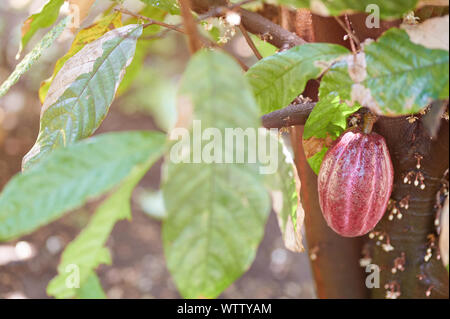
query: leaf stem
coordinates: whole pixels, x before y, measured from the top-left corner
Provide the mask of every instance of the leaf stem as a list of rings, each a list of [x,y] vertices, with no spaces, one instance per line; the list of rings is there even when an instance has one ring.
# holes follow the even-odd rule
[[[353,54],[356,55],[357,51],[357,49],[355,43],[360,47],[360,42],[359,40],[352,30],[352,28],[349,20],[347,15],[345,15],[345,24],[337,17],[335,17],[335,19],[338,23],[347,33],[347,35],[349,38],[351,49]]]
[[[242,34],[244,37],[247,43],[255,55],[258,59],[259,60],[263,59],[263,57],[259,51],[258,50],[256,46],[242,23],[240,23],[239,26],[240,29]]]
[[[149,26],[152,25],[158,25],[164,27],[168,29],[182,33],[186,33],[186,31],[182,29],[178,26],[165,23],[164,22],[155,20],[145,16],[134,13],[124,8],[115,8],[115,10],[142,20],[147,21],[148,21],[148,23],[144,24],[144,28]]]

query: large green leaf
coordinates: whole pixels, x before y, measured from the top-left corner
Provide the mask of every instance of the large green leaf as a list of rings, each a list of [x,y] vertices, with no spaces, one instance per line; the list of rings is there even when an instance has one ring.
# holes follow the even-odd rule
[[[16,175],[5,187],[0,196],[0,241],[9,240],[31,232],[40,227],[60,217],[66,212],[82,205],[88,200],[96,197],[108,191],[127,177],[135,166],[144,163],[161,155],[165,139],[161,133],[149,132],[125,132],[123,133],[109,133],[79,142],[67,147],[56,150],[40,163],[24,173]]]
[[[163,187],[164,197],[168,215],[163,225],[163,239],[167,264],[182,295],[187,298],[216,297],[228,286],[249,268],[256,254],[257,247],[262,237],[269,210],[269,199],[258,171],[258,164],[238,163],[182,163],[169,162],[167,172],[167,178]],[[207,51],[201,51],[193,57],[186,70],[180,93],[187,101],[191,101],[193,107],[195,120],[200,120],[202,128],[217,128],[223,137],[226,128],[237,128],[255,130],[260,124],[257,108],[249,86],[235,61],[223,53]],[[249,148],[229,147],[218,146],[220,142],[216,140],[208,143],[213,143],[223,151],[223,156],[241,154],[245,159]],[[195,152],[190,148],[189,157]]]
[[[404,14],[412,10],[416,7],[418,0],[338,0],[278,0],[279,3],[290,4],[300,8],[310,8],[314,13],[326,16],[332,15],[335,16],[345,13],[360,12],[367,12],[372,13],[370,9],[371,7],[366,11],[369,5],[376,5],[379,9],[380,18],[400,18]]]
[[[0,97],[4,96],[7,92],[20,78],[24,73],[28,71],[31,67],[41,56],[44,50],[51,46],[56,39],[60,36],[62,32],[68,24],[70,20],[70,16],[64,19],[50,31],[46,34],[30,53],[28,53],[16,67],[12,74],[8,78],[0,87]]]
[[[297,172],[293,160],[292,156],[280,139],[278,150],[278,168],[276,173],[266,175],[265,181],[266,187],[270,190],[272,199],[272,205],[273,209],[277,215],[278,222],[286,248],[295,252],[300,252],[304,250],[302,239],[301,229],[304,219],[304,211],[299,200],[296,184],[296,176]],[[273,135],[269,138],[277,139],[280,137]]]
[[[24,23],[22,27],[22,38],[18,54],[18,57],[22,51],[26,46],[35,33],[40,29],[49,27],[58,19],[60,9],[63,4],[65,0],[49,0],[39,13],[37,13],[29,17]]]
[[[328,143],[338,138],[347,127],[347,117],[358,110],[361,106],[357,104],[351,107],[344,103],[341,103],[340,96],[326,95],[319,100],[308,118],[304,128],[303,138],[306,142],[311,139],[314,139],[308,144],[304,145],[308,162],[316,174],[318,174],[322,161],[327,149]],[[311,150],[311,144],[315,146]]]
[[[24,158],[23,163],[24,170],[39,161],[48,153],[56,148],[68,145],[93,134],[105,117],[113,100],[118,87],[127,67],[133,59],[137,38],[142,34],[142,25],[132,24],[110,31],[96,41],[90,43],[68,60],[57,74],[50,87],[42,109],[39,135],[35,144]]]
[[[134,168],[130,175],[117,189],[98,209],[88,225],[83,230],[77,238],[67,246],[62,255],[61,262],[58,267],[58,275],[49,284],[47,288],[47,293],[57,298],[71,298],[78,295],[78,289],[83,289],[84,285],[90,285],[91,275],[97,266],[103,263],[111,264],[111,258],[108,250],[104,246],[116,222],[122,219],[131,218],[130,200],[132,192],[137,184],[157,157],[152,157],[150,161]],[[79,287],[69,287],[66,283],[69,277],[74,275],[67,271],[67,267],[73,267],[74,264],[78,267]]]
[[[350,53],[347,49],[341,46],[332,44],[313,43],[295,47],[287,51],[281,52],[261,60],[249,69],[246,76],[252,86],[257,101],[263,114],[285,107],[295,99],[298,95],[302,93],[308,80],[313,79],[318,77],[332,65],[335,61]]]
[[[322,80],[320,90],[320,97],[332,94],[337,94],[350,105],[357,101],[362,105],[368,107],[375,113],[386,115],[396,115],[416,113],[426,106],[434,99],[446,99],[449,95],[449,52],[444,50],[431,49],[412,43],[404,30],[394,28],[389,30],[377,41],[364,46],[364,51],[358,55],[355,64],[353,56],[337,63],[326,73]]]
[[[79,31],[76,36],[68,52],[61,58],[56,62],[55,66],[54,71],[51,77],[42,83],[39,92],[39,96],[42,104],[44,102],[47,94],[51,84],[54,79],[65,63],[73,56],[77,53],[87,44],[96,40],[102,36],[107,32],[113,29],[118,28],[122,26],[121,19],[121,12],[114,12],[102,18],[98,21],[92,25]]]
[[[327,151],[328,151],[328,147],[326,147],[324,146],[323,148],[312,156],[307,158],[307,161],[310,166],[315,173],[316,174],[318,175],[320,170],[321,165],[325,156]]]

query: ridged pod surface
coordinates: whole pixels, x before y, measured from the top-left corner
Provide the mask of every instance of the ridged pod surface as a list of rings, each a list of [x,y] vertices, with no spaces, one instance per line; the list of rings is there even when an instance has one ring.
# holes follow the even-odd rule
[[[320,168],[318,179],[319,200],[323,215],[328,225],[337,233],[346,237],[356,237],[366,234],[375,227],[384,214],[392,191],[394,172],[389,152],[384,138],[375,132],[367,134],[358,129],[352,129],[340,136],[326,154]]]

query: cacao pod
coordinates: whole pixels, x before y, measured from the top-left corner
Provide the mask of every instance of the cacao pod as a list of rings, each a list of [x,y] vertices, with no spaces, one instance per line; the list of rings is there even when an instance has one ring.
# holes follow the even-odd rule
[[[318,178],[318,189],[320,206],[324,217],[328,225],[337,233],[345,237],[355,237],[364,235],[374,228],[385,212],[392,190],[394,172],[389,152],[384,138],[378,134],[373,132],[367,134],[358,129],[351,129],[340,136],[330,148],[326,154],[321,165]]]

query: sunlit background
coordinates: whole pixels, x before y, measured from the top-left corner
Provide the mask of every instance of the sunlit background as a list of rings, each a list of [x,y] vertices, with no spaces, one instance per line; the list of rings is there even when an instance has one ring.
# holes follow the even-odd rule
[[[162,249],[160,223],[165,213],[162,197],[158,191],[160,180],[160,161],[147,175],[132,197],[133,221],[118,222],[108,242],[113,258],[113,266],[100,266],[98,273],[108,298],[180,298],[166,267]],[[177,112],[182,102],[176,100],[177,86],[189,56],[184,38],[170,31],[164,38],[152,41],[144,65],[130,89],[124,94],[117,97],[98,132],[143,129],[169,130],[179,119]],[[15,242],[0,243],[0,298],[47,298],[45,291],[47,284],[55,275],[61,252],[87,222],[98,202],[93,202],[82,209],[68,214],[63,218]],[[51,76],[55,61],[66,53],[74,37],[68,29],[49,50],[45,51],[39,62],[0,100],[0,189],[4,186],[13,175],[19,172],[22,158],[32,146],[38,133],[40,105],[37,93],[41,82]],[[275,216],[271,214],[263,241],[251,269],[222,294],[221,298],[315,298],[315,293],[310,271],[308,253],[296,254],[287,251],[284,247]],[[45,0],[1,0],[0,5],[0,83],[5,80],[19,61],[15,59],[19,47],[21,25],[29,15],[38,12],[46,2]],[[249,65],[255,62],[252,52],[239,32],[216,21],[210,21],[204,24],[204,32],[223,42]],[[89,26],[98,15],[115,3],[105,0],[97,0],[88,18],[81,27]],[[27,47],[27,53],[47,30],[40,30]],[[126,7],[138,11],[142,6],[139,1],[126,1]],[[273,54],[274,48],[268,45],[262,50],[263,55]],[[168,16],[165,20],[176,24],[178,17]]]

